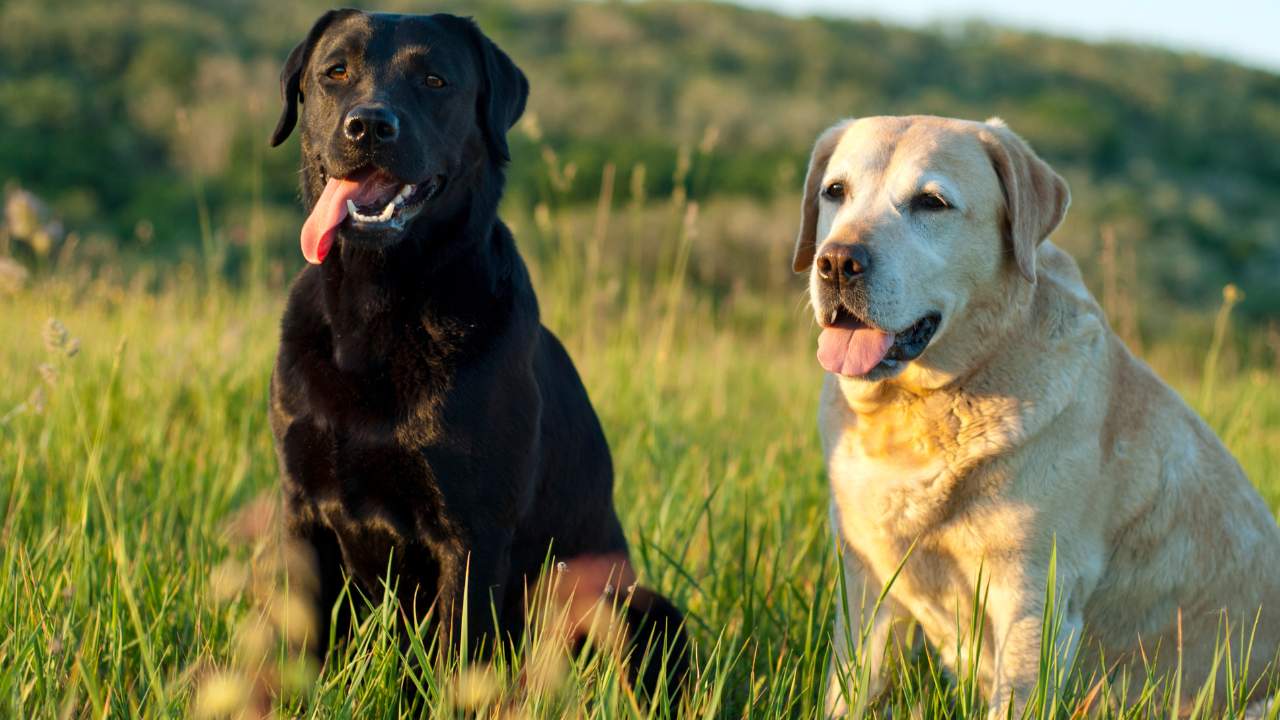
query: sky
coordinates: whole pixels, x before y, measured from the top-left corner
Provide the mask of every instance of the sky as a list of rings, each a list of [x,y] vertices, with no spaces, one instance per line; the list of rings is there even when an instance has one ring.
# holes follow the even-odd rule
[[[1029,2],[1025,0],[807,0],[738,0],[741,4],[764,7],[791,14],[810,14],[873,18],[906,25],[917,25],[954,20],[980,19],[997,24],[1095,40],[1127,40],[1204,53],[1280,72],[1280,0],[1173,0],[1165,2],[1146,0],[1071,0],[1052,2]]]

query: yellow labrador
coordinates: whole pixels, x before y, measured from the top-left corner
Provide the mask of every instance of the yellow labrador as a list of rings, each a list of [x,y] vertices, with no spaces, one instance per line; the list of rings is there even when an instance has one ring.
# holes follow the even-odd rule
[[[837,620],[828,694],[829,714],[855,713],[883,689],[884,649],[913,622],[956,671],[975,671],[995,715],[1022,712],[1037,685],[1046,602],[1054,599],[1056,635],[1050,653],[1063,668],[1078,656],[1082,667],[1126,670],[1139,687],[1147,669],[1162,673],[1182,663],[1184,692],[1195,692],[1215,671],[1214,654],[1226,628],[1237,665],[1243,636],[1254,636],[1248,681],[1269,677],[1280,641],[1280,533],[1275,518],[1212,431],[1112,333],[1072,259],[1046,239],[1066,214],[1070,194],[1064,181],[998,118],[982,123],[931,117],[873,117],[839,123],[819,136],[808,171],[793,268],[809,273],[812,308],[821,327],[817,359],[827,371],[818,416],[831,488],[831,521],[841,549],[849,607]],[[852,688],[853,662],[861,649],[870,668],[871,687]],[[1219,701],[1225,688],[1225,657],[1217,672]],[[981,618],[982,638],[969,637],[973,617]],[[955,667],[974,655],[977,668]]]

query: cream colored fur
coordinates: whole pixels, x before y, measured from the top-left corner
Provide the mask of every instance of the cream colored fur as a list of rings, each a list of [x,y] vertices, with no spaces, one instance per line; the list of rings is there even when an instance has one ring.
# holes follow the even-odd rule
[[[1037,682],[1048,571],[1056,549],[1056,601],[1062,621],[1052,650],[1064,665],[1078,654],[1086,673],[1105,665],[1143,685],[1145,661],[1164,673],[1177,666],[1179,621],[1184,690],[1194,692],[1210,676],[1225,614],[1235,653],[1257,618],[1249,680],[1273,671],[1280,638],[1280,535],[1275,518],[1222,444],[1196,414],[1113,334],[1070,257],[1046,240],[1070,203],[1065,183],[999,120],[980,123],[929,117],[881,118],[842,122],[819,137],[807,180],[795,269],[806,272],[826,242],[865,242],[875,261],[866,281],[872,323],[887,329],[905,328],[933,310],[943,317],[929,348],[895,376],[877,382],[826,375],[818,419],[831,486],[831,521],[844,566],[849,607],[838,616],[828,695],[829,714],[861,713],[846,704],[854,658],[864,652],[873,687],[853,693],[865,703],[884,689],[884,650],[917,625],[944,660],[960,671],[977,587],[985,593],[984,631],[976,673],[996,715],[1022,712]],[[939,191],[954,208],[927,214],[911,211],[909,199],[921,190]],[[828,200],[819,191],[836,180],[848,186],[845,200]],[[882,604],[875,600],[902,564]]]

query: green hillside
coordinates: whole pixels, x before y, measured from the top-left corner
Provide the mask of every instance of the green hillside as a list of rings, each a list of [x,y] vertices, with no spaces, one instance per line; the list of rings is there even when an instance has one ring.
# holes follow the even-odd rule
[[[667,196],[676,180],[710,209],[719,199],[742,198],[780,208],[779,228],[788,225],[808,146],[816,132],[843,115],[925,112],[979,118],[1000,114],[1068,176],[1076,196],[1064,243],[1081,255],[1095,252],[1100,227],[1110,227],[1141,285],[1140,299],[1197,309],[1217,302],[1223,284],[1233,281],[1246,291],[1242,312],[1256,320],[1280,315],[1280,208],[1280,76],[1204,57],[1120,44],[1095,44],[974,25],[915,31],[866,21],[796,19],[721,4],[495,2],[411,3],[391,0],[384,9],[473,13],[532,78],[531,120],[515,139],[511,213],[552,197],[560,204],[596,200],[605,163],[616,165],[623,189],[638,185],[650,196]],[[278,111],[276,75],[283,57],[325,5],[240,0],[218,3],[177,0],[118,2],[7,0],[0,10],[0,176],[49,199],[68,228],[79,232],[82,252],[115,246],[162,259],[210,257],[199,250],[220,246],[219,267],[234,274],[255,242],[278,258],[291,251],[299,214],[294,202],[296,145],[268,152],[264,141]],[[547,178],[546,151],[577,172],[556,188]]]

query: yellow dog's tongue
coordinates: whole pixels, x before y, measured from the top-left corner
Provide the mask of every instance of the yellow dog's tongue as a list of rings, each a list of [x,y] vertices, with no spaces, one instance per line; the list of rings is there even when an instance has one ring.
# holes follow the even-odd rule
[[[819,338],[817,357],[821,366],[829,372],[851,377],[864,375],[880,363],[893,345],[896,335],[867,327],[852,329],[831,326],[823,328]]]
[[[347,200],[357,195],[362,187],[361,181],[339,178],[330,178],[301,231],[301,244],[302,252],[308,263],[321,264],[332,247],[337,228],[348,215]]]

